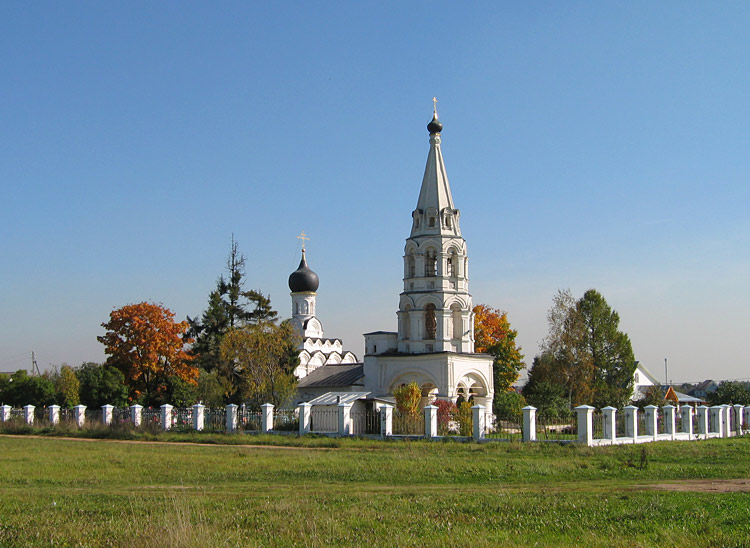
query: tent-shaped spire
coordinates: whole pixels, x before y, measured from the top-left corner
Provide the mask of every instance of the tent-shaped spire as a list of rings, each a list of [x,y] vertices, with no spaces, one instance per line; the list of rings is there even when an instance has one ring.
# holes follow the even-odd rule
[[[454,207],[450,186],[440,146],[441,140],[442,123],[438,119],[437,111],[435,107],[433,117],[427,127],[430,134],[430,147],[417,205],[413,214],[414,220],[411,236],[434,234],[443,234],[453,236],[460,236],[460,231],[458,227],[458,212]]]

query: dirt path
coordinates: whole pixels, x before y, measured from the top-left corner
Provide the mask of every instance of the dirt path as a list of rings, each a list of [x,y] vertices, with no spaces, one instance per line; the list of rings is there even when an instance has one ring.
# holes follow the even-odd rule
[[[750,492],[750,479],[730,479],[726,480],[685,480],[677,482],[667,482],[656,484],[638,486],[639,488],[660,490],[686,492],[712,492],[716,493],[739,492]]]

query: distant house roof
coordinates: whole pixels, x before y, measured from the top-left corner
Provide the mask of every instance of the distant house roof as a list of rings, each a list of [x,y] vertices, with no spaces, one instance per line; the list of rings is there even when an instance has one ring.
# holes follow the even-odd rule
[[[660,381],[645,367],[645,365],[640,362],[636,362],[636,372],[640,373],[648,379],[652,385],[659,385]],[[636,385],[649,384],[641,382],[637,382]]]
[[[317,368],[308,375],[299,381],[298,388],[320,387],[344,387],[354,385],[364,377],[363,364],[329,364]]]

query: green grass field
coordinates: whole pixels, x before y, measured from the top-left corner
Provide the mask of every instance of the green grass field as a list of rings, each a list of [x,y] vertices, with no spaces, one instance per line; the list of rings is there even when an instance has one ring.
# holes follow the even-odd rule
[[[750,481],[750,474],[750,438],[595,448],[552,444],[413,442],[311,439],[299,441],[312,447],[247,447],[239,445],[204,445],[0,436],[0,547],[84,546],[160,547],[165,546],[644,546],[750,546]],[[193,434],[191,441],[217,441],[217,436]],[[232,441],[270,441],[266,438],[233,436]]]

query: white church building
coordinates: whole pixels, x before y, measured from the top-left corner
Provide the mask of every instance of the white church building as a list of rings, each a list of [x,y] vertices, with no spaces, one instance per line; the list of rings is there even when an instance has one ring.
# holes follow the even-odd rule
[[[474,353],[474,320],[472,298],[468,291],[469,276],[467,246],[460,229],[460,211],[455,208],[441,149],[442,126],[436,111],[428,126],[430,148],[415,210],[411,214],[411,230],[404,249],[403,291],[398,297],[398,331],[378,331],[365,334],[365,357],[360,363],[352,352],[344,351],[341,340],[323,338],[322,324],[315,315],[316,293],[319,283],[318,276],[308,267],[304,247],[299,268],[288,277],[292,300],[292,320],[302,338],[297,375],[300,379],[297,401],[310,401],[316,398],[329,399],[335,394],[376,402],[392,401],[393,389],[415,380],[422,389],[423,406],[437,398],[454,401],[471,397],[491,414],[494,390],[492,356]]]

